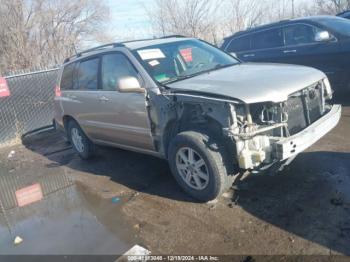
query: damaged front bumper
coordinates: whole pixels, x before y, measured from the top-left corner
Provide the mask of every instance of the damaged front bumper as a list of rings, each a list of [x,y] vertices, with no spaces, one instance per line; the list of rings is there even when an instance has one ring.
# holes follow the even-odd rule
[[[288,159],[293,159],[298,154],[306,149],[315,143],[337,125],[341,116],[341,105],[333,105],[329,111],[329,112],[303,130],[294,135],[285,138],[277,137],[273,137],[263,133],[257,134],[251,138],[245,138],[245,136],[235,137],[236,144],[238,165],[241,169],[248,170],[256,170],[263,169],[276,163],[284,161]],[[246,135],[251,135],[255,133],[250,133]]]
[[[325,115],[306,128],[302,131],[292,136],[280,140],[272,145],[273,147],[274,158],[282,161],[292,157],[298,154],[314,144],[316,142],[331,130],[337,125],[340,119],[341,115],[341,105],[333,105],[331,110]]]

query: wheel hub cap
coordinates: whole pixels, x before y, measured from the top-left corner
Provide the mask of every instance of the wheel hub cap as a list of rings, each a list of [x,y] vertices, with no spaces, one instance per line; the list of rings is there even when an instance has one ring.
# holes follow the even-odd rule
[[[71,133],[71,135],[72,141],[74,145],[78,152],[82,153],[84,150],[84,145],[82,139],[83,139],[81,135],[80,134],[79,130],[76,128],[72,128]]]
[[[198,190],[202,190],[208,186],[209,180],[209,176],[208,169],[205,162],[201,156],[196,151],[188,147],[184,147],[179,149],[176,155],[176,164],[177,170],[184,182],[189,186],[194,189]]]

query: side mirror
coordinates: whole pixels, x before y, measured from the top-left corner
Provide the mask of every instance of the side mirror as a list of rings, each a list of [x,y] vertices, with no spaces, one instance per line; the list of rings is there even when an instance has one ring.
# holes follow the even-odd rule
[[[141,87],[140,83],[137,78],[133,77],[124,77],[126,78],[121,78],[118,82],[118,90],[119,92],[128,93],[142,93],[145,91],[144,88]]]
[[[327,31],[319,31],[321,32],[317,32],[315,36],[315,41],[318,42],[325,42],[331,40],[331,36],[329,32]]]

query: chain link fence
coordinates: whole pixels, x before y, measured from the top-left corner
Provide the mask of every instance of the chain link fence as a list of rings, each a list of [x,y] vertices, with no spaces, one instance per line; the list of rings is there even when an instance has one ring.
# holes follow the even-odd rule
[[[31,131],[47,126],[52,125],[53,115],[53,102],[55,94],[54,91],[58,74],[58,68],[43,70],[34,72],[14,74],[5,77],[10,94],[8,97],[0,97],[0,146],[5,146],[18,143],[21,141],[21,136]]]
[[[0,179],[0,213],[4,213],[6,211],[17,207],[16,191],[25,187],[31,185],[38,183],[40,184],[43,195],[45,197],[53,193],[73,185],[73,181],[65,174],[59,173],[48,174],[44,173],[39,175],[33,176],[16,176],[10,173],[6,174],[1,174]]]
[[[0,80],[0,91],[6,88],[6,92],[0,92],[0,147],[16,144],[21,142],[22,136],[29,132],[45,127],[52,126],[52,122],[54,114],[53,102],[55,94],[55,87],[58,75],[58,67],[53,69],[43,70],[32,72],[19,72],[6,76]],[[7,219],[7,212],[17,207],[16,191],[39,182],[44,197],[73,185],[73,181],[65,174],[59,173],[48,174],[44,173],[23,176],[9,172],[2,172],[4,167],[0,165],[0,215],[4,216],[7,224],[10,225],[11,221]]]

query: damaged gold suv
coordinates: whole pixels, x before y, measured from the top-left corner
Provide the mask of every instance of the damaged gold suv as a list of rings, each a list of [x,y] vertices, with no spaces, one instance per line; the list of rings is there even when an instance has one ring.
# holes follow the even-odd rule
[[[172,36],[159,39],[143,40],[105,45],[82,52],[66,60],[62,67],[55,96],[55,121],[66,133],[74,148],[82,158],[87,159],[94,154],[95,145],[106,145],[149,154],[166,159],[176,180],[183,189],[192,196],[202,201],[212,200],[230,187],[236,174],[246,170],[257,172],[289,163],[297,154],[309,147],[337,125],[341,114],[341,106],[331,105],[332,89],[326,76],[322,72],[312,68],[288,65],[243,63],[230,55],[200,40],[178,36]]]

